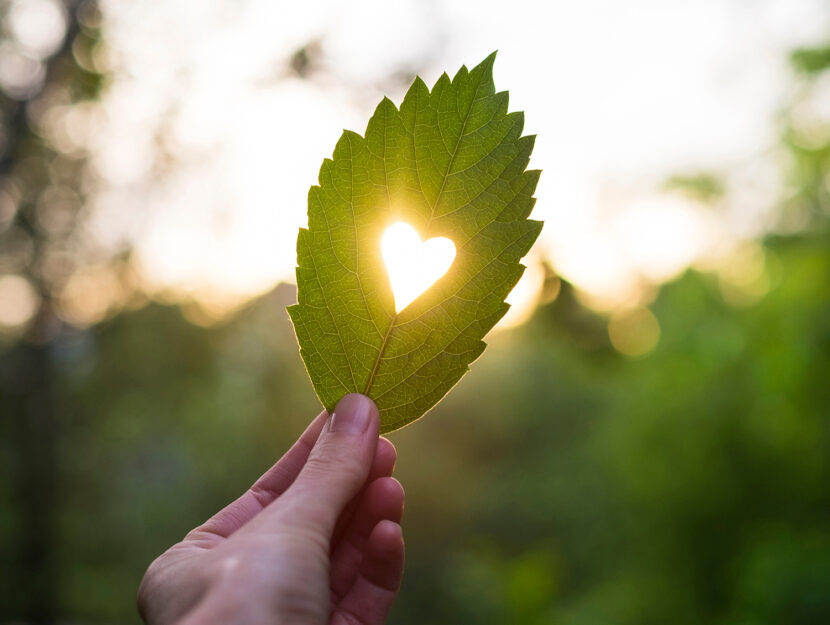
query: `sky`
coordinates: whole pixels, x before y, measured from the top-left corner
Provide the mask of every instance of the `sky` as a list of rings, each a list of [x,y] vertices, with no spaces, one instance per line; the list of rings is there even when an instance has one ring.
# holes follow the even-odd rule
[[[769,150],[776,142],[775,116],[790,80],[786,54],[795,46],[824,41],[827,12],[817,0],[586,0],[578,2],[392,0],[345,3],[323,0],[288,3],[265,0],[143,0],[139,2],[102,1],[105,42],[92,61],[113,75],[101,103],[67,111],[62,121],[68,141],[90,147],[101,185],[92,202],[91,236],[112,249],[132,245],[143,286],[163,298],[194,298],[218,315],[294,276],[296,231],[306,223],[306,195],[344,128],[362,133],[374,107],[384,94],[399,104],[413,70],[431,85],[444,70],[451,75],[464,63],[470,68],[496,49],[495,86],[510,91],[511,110],[525,110],[527,132],[538,136],[530,167],[542,169],[533,217],[546,221],[540,240],[526,261],[530,269],[511,297],[516,306],[507,323],[518,323],[529,314],[543,279],[542,258],[576,286],[588,303],[605,310],[643,305],[656,286],[692,265],[728,251],[766,229],[780,183]],[[663,180],[676,173],[724,171],[734,192],[718,211],[708,210],[687,197],[661,191]],[[292,54],[310,43],[311,66],[305,79],[289,71]]]

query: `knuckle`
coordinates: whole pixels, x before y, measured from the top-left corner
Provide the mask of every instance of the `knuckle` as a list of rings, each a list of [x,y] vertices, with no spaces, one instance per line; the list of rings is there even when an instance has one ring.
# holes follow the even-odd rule
[[[363,481],[366,477],[367,469],[356,455],[352,453],[335,452],[338,450],[330,450],[325,447],[321,447],[320,452],[309,457],[306,466],[307,474],[311,476],[336,476],[339,481],[351,483]]]

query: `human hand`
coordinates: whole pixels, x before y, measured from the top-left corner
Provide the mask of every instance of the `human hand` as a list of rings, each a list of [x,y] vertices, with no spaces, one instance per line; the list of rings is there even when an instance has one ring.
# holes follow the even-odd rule
[[[138,592],[139,612],[148,625],[260,624],[323,625],[382,625],[397,595],[403,571],[404,549],[400,524],[405,496],[402,487],[391,475],[397,457],[393,444],[378,436],[379,422],[376,405],[363,395],[352,394],[340,399],[330,420],[324,411],[310,425],[290,450],[249,489],[249,490],[155,560],[145,574]]]

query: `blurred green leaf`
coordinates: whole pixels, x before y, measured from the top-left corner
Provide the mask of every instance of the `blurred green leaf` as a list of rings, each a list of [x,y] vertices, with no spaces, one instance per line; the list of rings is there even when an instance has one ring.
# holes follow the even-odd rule
[[[824,46],[797,49],[791,53],[790,57],[791,63],[796,70],[802,73],[809,75],[816,74],[822,72],[830,67],[830,45]]]
[[[298,268],[299,304],[289,309],[301,347],[301,353],[317,394],[329,412],[343,395],[353,392],[365,393],[376,401],[381,414],[381,431],[388,432],[419,418],[451,389],[485,348],[482,338],[509,309],[504,300],[525,269],[520,262],[538,236],[543,224],[528,219],[539,172],[526,170],[535,137],[522,135],[523,113],[507,113],[508,93],[495,91],[492,76],[494,53],[470,72],[463,66],[452,80],[444,73],[431,90],[417,77],[399,109],[385,97],[370,120],[364,137],[346,130],[337,145],[332,160],[324,160],[317,185],[309,190],[309,228],[301,230],[298,239]],[[424,238],[444,236],[454,241],[458,253],[448,273],[398,314],[380,252],[380,236],[388,226],[400,220],[412,225]]]
[[[704,203],[712,203],[720,199],[724,196],[725,190],[723,181],[721,177],[715,174],[706,172],[696,173],[697,174],[682,175],[680,174],[671,176],[665,183],[665,189],[673,191],[679,191],[691,197]]]

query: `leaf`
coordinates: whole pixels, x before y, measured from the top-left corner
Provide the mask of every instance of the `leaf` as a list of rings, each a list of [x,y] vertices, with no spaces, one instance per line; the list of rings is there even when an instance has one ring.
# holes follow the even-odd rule
[[[537,238],[543,223],[528,219],[540,171],[525,171],[536,137],[522,136],[523,112],[507,113],[508,93],[495,93],[492,75],[495,52],[470,72],[463,66],[452,80],[444,73],[431,90],[417,77],[398,109],[385,97],[369,121],[364,137],[345,130],[330,159],[323,160],[318,185],[309,189],[307,229],[301,229],[298,238],[298,304],[288,309],[313,386],[329,412],[343,395],[356,391],[370,396],[379,407],[382,433],[395,430],[424,415],[455,385],[485,348],[483,337],[510,307],[503,301],[525,270],[519,262]],[[397,315],[389,279],[380,254],[380,239],[387,226],[402,220],[415,228],[423,239],[444,235],[455,243],[457,256],[447,273]]]

